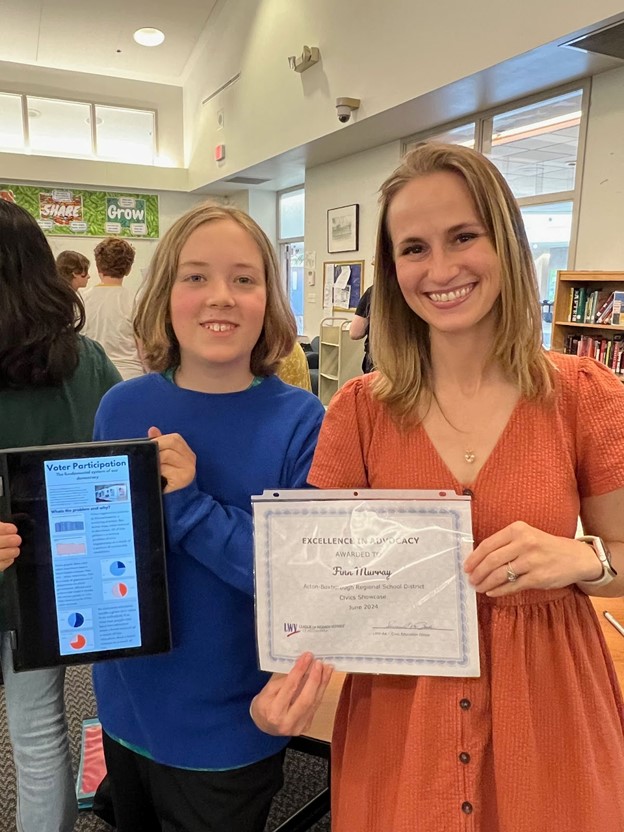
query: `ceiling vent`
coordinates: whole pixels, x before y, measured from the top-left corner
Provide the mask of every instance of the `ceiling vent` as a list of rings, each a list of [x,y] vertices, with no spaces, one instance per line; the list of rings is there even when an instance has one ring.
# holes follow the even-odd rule
[[[614,57],[624,61],[624,21],[613,25],[568,42],[561,46],[581,49],[588,52]]]
[[[224,180],[231,183],[249,185],[258,185],[263,184],[271,180],[268,179],[257,178],[242,176],[235,176]]]

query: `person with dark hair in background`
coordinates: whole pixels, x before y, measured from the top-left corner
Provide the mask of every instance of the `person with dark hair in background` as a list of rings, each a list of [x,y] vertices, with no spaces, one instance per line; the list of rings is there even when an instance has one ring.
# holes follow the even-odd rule
[[[57,270],[52,252],[36,221],[20,207],[0,199],[0,448],[91,441],[95,413],[103,394],[122,379],[99,345],[79,334],[84,322],[84,310],[79,296]],[[72,832],[77,813],[63,701],[64,667],[15,673],[13,669],[10,633],[5,630],[2,576],[19,554],[20,537],[15,523],[0,521],[0,597],[1,663],[4,680],[7,715],[18,783],[16,828],[18,832]]]
[[[87,257],[80,253],[72,250],[64,250],[56,257],[56,266],[60,274],[72,287],[75,291],[86,288],[88,282],[90,278],[89,272],[90,262]]]
[[[133,328],[135,298],[132,291],[123,286],[123,280],[129,274],[135,258],[135,248],[124,239],[109,237],[100,242],[93,251],[100,281],[82,292],[86,313],[85,333],[100,343],[125,380],[143,375],[145,371],[141,359]]]
[[[362,371],[366,374],[372,372],[374,368],[370,353],[370,312],[373,286],[370,286],[363,294],[359,301],[350,326],[349,335],[352,340],[360,340],[365,337],[364,346],[364,356],[362,364]]]

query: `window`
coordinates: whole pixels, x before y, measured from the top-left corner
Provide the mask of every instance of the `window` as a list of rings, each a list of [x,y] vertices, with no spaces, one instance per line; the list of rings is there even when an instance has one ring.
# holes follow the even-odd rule
[[[88,104],[27,96],[27,104],[29,147],[32,152],[44,155],[58,155],[76,157],[90,157],[92,153],[92,143],[90,121],[90,108]]]
[[[279,219],[279,236],[280,240],[304,237],[305,211],[304,188],[298,188],[296,189],[279,193],[278,211]]]
[[[0,150],[5,151],[77,158],[83,158],[140,164],[154,164],[156,158],[155,113],[151,111],[16,94],[0,93]]]
[[[150,112],[95,105],[96,120],[97,152],[98,158],[141,164],[153,164],[155,152],[154,142],[155,126],[154,112]]]
[[[548,193],[572,191],[575,185],[575,175],[580,129],[582,91],[574,92],[536,103],[495,116],[492,120],[492,131],[488,155],[502,172],[517,198],[525,198]]]
[[[569,268],[574,213],[577,195],[579,152],[582,117],[584,110],[584,89],[574,89],[547,98],[521,103],[513,107],[481,114],[471,122],[412,137],[404,143],[405,152],[424,139],[473,146],[489,156],[508,182],[520,206],[534,259],[542,308],[544,345],[549,347],[556,274],[557,270]]]
[[[567,268],[572,227],[573,201],[552,203],[520,207],[535,264],[539,295],[542,302],[543,336],[544,346],[548,348],[551,342],[552,316],[557,271]]]
[[[467,124],[462,125],[436,133],[427,137],[430,140],[446,143],[457,144],[474,148],[475,144],[475,138],[476,126],[475,121]]]
[[[277,211],[278,242],[280,261],[286,281],[286,287],[291,306],[297,323],[297,333],[302,336],[304,325],[304,261],[305,193],[304,188],[299,187],[278,193]]]

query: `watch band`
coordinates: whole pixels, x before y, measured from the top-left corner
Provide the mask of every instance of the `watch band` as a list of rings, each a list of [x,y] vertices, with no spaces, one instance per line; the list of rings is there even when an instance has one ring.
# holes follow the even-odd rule
[[[603,569],[602,575],[598,579],[577,582],[578,586],[585,591],[590,591],[607,585],[613,581],[617,574],[611,563],[610,553],[604,542],[600,537],[592,535],[586,535],[575,538],[591,546]]]

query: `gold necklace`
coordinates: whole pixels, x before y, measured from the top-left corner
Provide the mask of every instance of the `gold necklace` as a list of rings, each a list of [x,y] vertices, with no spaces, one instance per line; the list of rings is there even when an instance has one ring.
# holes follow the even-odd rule
[[[440,413],[449,426],[455,431],[460,434],[468,433],[460,429],[453,425],[444,412],[434,392],[432,390],[432,397]],[[464,450],[464,456],[465,462],[471,465],[476,461],[476,455],[474,451],[469,448]]]

